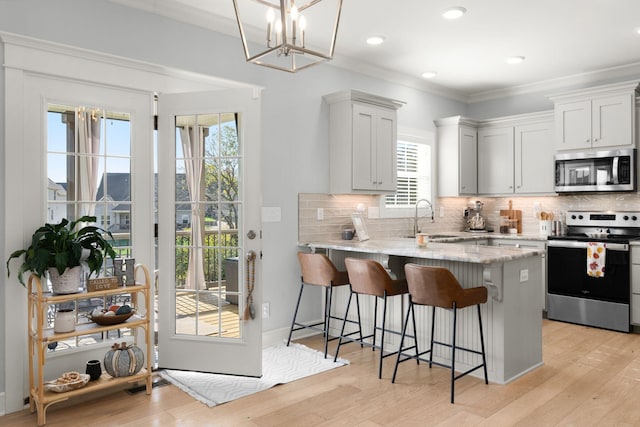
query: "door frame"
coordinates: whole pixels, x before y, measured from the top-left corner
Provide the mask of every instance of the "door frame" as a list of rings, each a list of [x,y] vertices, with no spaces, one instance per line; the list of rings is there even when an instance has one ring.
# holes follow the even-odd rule
[[[4,117],[5,123],[4,142],[4,158],[0,158],[4,167],[4,185],[0,191],[3,243],[0,247],[0,254],[5,261],[13,251],[24,246],[33,232],[33,224],[40,224],[43,215],[37,208],[27,215],[15,206],[21,206],[26,189],[37,188],[42,191],[40,181],[27,172],[33,164],[42,167],[46,160],[41,149],[34,154],[23,146],[27,111],[29,106],[25,105],[24,90],[29,75],[39,75],[54,79],[59,78],[86,84],[143,92],[149,94],[149,106],[152,112],[153,95],[157,93],[204,90],[215,90],[223,88],[244,87],[257,88],[255,86],[162,66],[5,32],[0,32],[0,39],[4,52]],[[28,362],[25,309],[27,305],[27,293],[13,274],[0,289],[0,305],[4,310],[3,332],[0,336],[0,352],[4,357],[4,378],[0,375],[0,384],[5,386],[0,388],[0,412],[14,412],[24,409],[24,397],[28,396]],[[4,262],[0,264],[0,274],[7,278],[6,266]],[[146,204],[153,207],[153,191],[145,196],[151,201]],[[152,228],[148,227],[149,245],[153,244]],[[140,261],[154,266],[154,259]],[[152,128],[149,128],[149,140],[152,140]],[[6,141],[18,141],[11,144]]]

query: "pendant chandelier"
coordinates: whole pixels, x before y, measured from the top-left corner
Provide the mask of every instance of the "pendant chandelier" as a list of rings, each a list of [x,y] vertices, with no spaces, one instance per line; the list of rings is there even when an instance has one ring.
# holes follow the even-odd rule
[[[281,0],[233,0],[235,12],[247,61],[271,68],[293,73],[321,62],[331,60],[333,56],[342,4],[342,0],[308,0],[302,5],[303,0]]]

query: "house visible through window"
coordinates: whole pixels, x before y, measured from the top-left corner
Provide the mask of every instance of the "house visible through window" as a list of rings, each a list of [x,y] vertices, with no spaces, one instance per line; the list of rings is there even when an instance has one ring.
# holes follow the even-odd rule
[[[421,199],[427,199],[433,203],[433,188],[432,175],[434,159],[433,140],[433,134],[415,131],[399,132],[397,144],[397,192],[381,197],[381,217],[403,217],[412,215],[416,202]]]

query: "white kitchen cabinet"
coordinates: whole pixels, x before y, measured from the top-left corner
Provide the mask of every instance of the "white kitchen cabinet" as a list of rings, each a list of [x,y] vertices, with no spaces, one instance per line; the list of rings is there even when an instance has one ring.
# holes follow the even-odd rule
[[[633,81],[568,92],[550,97],[554,102],[555,121],[556,129],[556,149],[562,151],[607,148],[615,147],[622,148],[627,148],[635,146],[635,98],[638,81]]]
[[[544,193],[550,193],[554,191],[554,181],[555,169],[554,162],[553,121],[549,118],[537,123],[518,125],[514,126],[514,144],[515,152],[514,177],[515,181],[514,192],[523,194]]]
[[[477,143],[477,122],[460,116],[454,116],[433,121],[437,129],[438,179],[438,196],[445,197],[467,195],[475,195],[477,191],[478,148]]]
[[[397,161],[396,154],[397,132],[397,110],[403,103],[398,101],[352,90],[324,96],[325,101],[329,104],[330,174],[329,191],[333,194],[380,194],[396,192],[397,180]]]
[[[503,239],[501,238],[497,239],[491,239],[491,245],[500,247],[501,246],[523,248],[543,249],[546,253],[546,241],[542,241],[518,239]],[[546,255],[541,263],[542,291],[542,310],[546,312],[547,279],[547,266]]]
[[[505,194],[514,192],[514,129],[512,126],[502,127],[489,126],[478,130],[478,194]]]
[[[548,112],[521,115],[489,120],[482,122],[478,131],[478,194],[494,195],[505,194],[529,194],[554,193],[554,166],[553,115]]]

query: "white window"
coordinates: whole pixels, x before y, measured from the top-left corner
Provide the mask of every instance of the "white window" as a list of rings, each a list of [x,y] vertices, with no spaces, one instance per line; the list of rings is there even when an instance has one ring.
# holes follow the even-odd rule
[[[432,132],[406,129],[399,131],[397,143],[397,193],[381,196],[380,207],[380,217],[409,217],[414,215],[416,202],[421,199],[426,199],[434,204],[435,150],[434,136]]]

